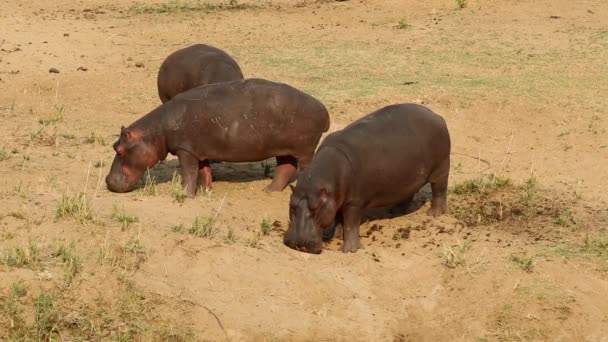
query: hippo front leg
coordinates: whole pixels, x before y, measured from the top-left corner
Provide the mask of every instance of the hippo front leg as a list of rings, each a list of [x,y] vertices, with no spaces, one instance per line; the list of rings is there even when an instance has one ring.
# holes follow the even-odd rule
[[[199,171],[199,159],[187,152],[181,151],[177,153],[181,168],[182,180],[182,184],[186,193],[189,197],[194,198],[196,194],[197,188],[197,183]]]
[[[361,209],[362,208],[350,206],[342,209],[343,222],[342,226],[343,240],[343,252],[347,253],[350,252],[355,253],[360,247],[360,238],[359,233],[360,229]]]

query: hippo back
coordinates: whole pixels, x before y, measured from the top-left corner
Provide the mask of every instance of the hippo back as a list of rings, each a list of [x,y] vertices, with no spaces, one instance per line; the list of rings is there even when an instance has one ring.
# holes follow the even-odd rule
[[[229,55],[225,52],[217,48],[203,44],[198,44],[176,51],[167,57],[161,65],[157,79],[158,92],[161,100],[164,103],[182,92],[189,90],[198,86],[243,79],[243,74],[237,62]]]

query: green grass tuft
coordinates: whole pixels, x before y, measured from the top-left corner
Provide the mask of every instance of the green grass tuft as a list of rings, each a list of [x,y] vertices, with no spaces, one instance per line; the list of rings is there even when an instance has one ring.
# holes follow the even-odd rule
[[[139,218],[137,216],[129,214],[126,213],[124,208],[120,209],[119,209],[115,204],[113,208],[112,219],[122,224],[123,228],[124,229],[128,229],[130,224],[137,222],[139,222]]]
[[[529,257],[513,255],[511,257],[511,261],[516,264],[519,268],[529,273],[533,272],[534,264],[534,259],[533,257]]]
[[[272,227],[271,228],[271,223],[269,218],[266,216],[265,216],[260,224],[260,231],[262,235],[269,235],[270,232]]]
[[[81,223],[91,222],[95,218],[90,201],[84,193],[80,193],[73,196],[68,194],[63,194],[62,198],[56,211],[56,217],[59,219],[73,219]]]
[[[494,191],[505,188],[513,184],[510,179],[505,177],[494,175],[493,174],[488,176],[483,176],[466,181],[455,185],[450,189],[450,193],[457,195],[480,194],[487,194]]]
[[[61,245],[58,249],[53,255],[53,256],[61,258],[64,265],[65,279],[66,285],[70,285],[73,281],[76,276],[82,271],[82,263],[80,258],[76,255],[75,250],[75,244],[73,241],[68,248],[64,245]]]

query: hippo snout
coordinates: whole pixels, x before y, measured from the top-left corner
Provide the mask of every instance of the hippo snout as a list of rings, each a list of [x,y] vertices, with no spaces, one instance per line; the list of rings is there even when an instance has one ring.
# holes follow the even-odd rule
[[[111,192],[122,193],[128,192],[133,190],[134,186],[129,185],[126,180],[126,177],[119,175],[114,174],[110,174],[106,176],[106,183],[107,187]]]
[[[309,234],[303,234],[299,233],[289,228],[285,235],[284,240],[284,244],[289,247],[296,250],[308,253],[315,254],[320,254],[322,251],[322,243],[321,238],[316,236],[312,236]]]

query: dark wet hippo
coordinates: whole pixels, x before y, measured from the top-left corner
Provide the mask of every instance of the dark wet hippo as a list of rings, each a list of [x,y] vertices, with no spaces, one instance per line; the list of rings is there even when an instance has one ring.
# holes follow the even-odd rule
[[[169,55],[161,65],[157,79],[157,83],[159,96],[162,102],[165,103],[178,94],[198,86],[229,81],[242,80],[243,76],[241,69],[235,60],[225,52],[217,48],[203,44],[197,44],[176,51]]]
[[[309,167],[300,174],[290,199],[290,225],[284,237],[284,243],[291,248],[311,253],[321,253],[324,229],[329,229],[335,221],[336,227],[336,236],[343,234],[343,252],[355,252],[360,247],[359,234],[360,220],[363,209],[397,204],[410,200],[426,183],[431,182],[432,194],[431,208],[428,213],[434,217],[447,212],[447,191],[450,162],[450,136],[444,119],[425,107],[414,104],[401,104],[388,106],[365,116],[339,131],[332,133],[322,142]]]
[[[147,169],[164,160],[169,152],[179,158],[184,186],[189,196],[194,196],[197,190],[197,178],[200,173],[202,186],[209,188],[212,180],[209,158],[230,162],[251,162],[276,157],[277,166],[274,178],[267,191],[282,191],[296,172],[297,167],[304,168],[309,164],[322,134],[329,128],[329,115],[323,104],[311,96],[288,85],[259,79],[249,79],[201,86],[182,93],[144,116],[126,128],[122,127],[120,136],[114,145],[116,155],[106,182],[109,190],[116,192],[131,191]]]

